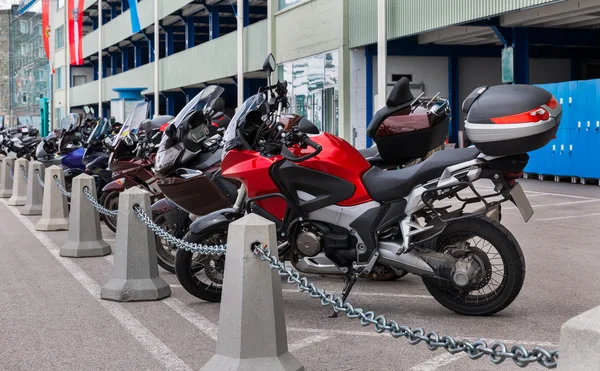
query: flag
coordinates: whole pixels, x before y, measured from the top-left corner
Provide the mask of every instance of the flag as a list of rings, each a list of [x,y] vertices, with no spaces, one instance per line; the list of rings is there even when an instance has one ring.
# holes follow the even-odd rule
[[[52,29],[52,10],[56,8],[55,0],[42,0],[42,34],[44,47],[46,55],[50,65],[51,73],[54,74],[54,57],[55,43],[54,32]]]
[[[84,0],[68,0],[68,35],[70,51],[70,65],[83,65],[82,41],[83,13]]]
[[[137,33],[141,31],[141,27],[139,17],[137,10],[137,0],[128,0],[130,11],[132,33]]]

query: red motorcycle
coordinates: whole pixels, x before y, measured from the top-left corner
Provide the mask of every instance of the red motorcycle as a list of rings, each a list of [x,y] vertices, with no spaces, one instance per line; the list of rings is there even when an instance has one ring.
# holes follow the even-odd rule
[[[211,245],[226,243],[229,223],[249,212],[254,212],[272,221],[277,227],[280,258],[296,262],[323,255],[347,276],[342,298],[345,301],[359,275],[368,273],[377,265],[384,265],[421,276],[427,289],[438,302],[450,310],[466,315],[491,315],[504,309],[518,296],[525,278],[525,260],[519,244],[510,231],[493,218],[502,202],[513,202],[527,222],[534,212],[518,180],[529,159],[527,152],[540,148],[551,140],[559,127],[562,109],[552,94],[536,86],[510,85],[479,88],[468,97],[463,107],[467,115],[466,131],[476,147],[439,151],[419,164],[404,169],[386,170],[373,166],[349,143],[328,133],[322,133],[309,121],[303,118],[295,127],[287,127],[280,122],[281,111],[288,106],[286,84],[278,83],[263,89],[246,101],[233,118],[225,134],[225,154],[222,164],[223,176],[243,183],[233,208],[221,210],[200,218],[190,226],[186,241]],[[179,250],[176,260],[176,273],[183,287],[205,300],[220,301],[221,287],[213,281],[208,283],[198,280],[198,272],[205,271],[209,279],[222,277],[225,256],[217,258]],[[373,117],[369,131],[373,132],[395,120],[397,115],[419,103],[413,98],[408,83],[398,83],[387,100],[395,105]],[[409,145],[428,147],[432,136],[424,134],[422,143],[414,143],[412,136],[395,135],[394,145],[401,149]],[[433,99],[427,103],[429,118],[446,112],[447,100]],[[486,180],[494,185],[493,191],[481,193],[474,182],[479,180]],[[275,68],[274,58],[270,55],[263,68],[269,75]],[[447,205],[445,200],[461,201],[463,206]],[[483,205],[474,209],[468,206]]]
[[[154,172],[155,146],[162,135],[159,130],[162,125],[173,118],[172,116],[161,116],[151,120],[145,120],[148,110],[148,102],[142,102],[137,105],[128,117],[118,133],[113,139],[109,146],[111,153],[109,159],[109,168],[112,172],[113,181],[107,184],[102,190],[102,196],[99,201],[102,206],[110,210],[118,210],[119,194],[129,188],[139,186],[150,192],[154,200],[161,198],[162,194],[157,182]],[[112,231],[116,232],[117,222],[117,217],[105,216],[104,219],[106,224]]]

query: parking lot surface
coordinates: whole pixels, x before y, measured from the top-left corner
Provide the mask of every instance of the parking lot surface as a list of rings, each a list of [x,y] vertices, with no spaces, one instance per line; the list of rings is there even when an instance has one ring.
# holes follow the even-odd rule
[[[25,217],[3,200],[0,204],[0,251],[2,258],[0,301],[0,369],[5,370],[199,370],[212,355],[215,349],[220,304],[200,301],[181,288],[174,275],[161,270],[161,276],[172,286],[172,297],[158,302],[128,303],[109,302],[100,299],[100,289],[110,278],[112,257],[78,259],[60,258],[57,250],[66,241],[68,232],[35,232],[34,226],[39,217]],[[527,267],[525,285],[515,302],[499,314],[489,317],[469,317],[457,315],[438,304],[428,293],[418,276],[409,275],[395,282],[358,281],[348,300],[353,306],[380,313],[402,325],[422,328],[460,339],[484,339],[489,343],[495,340],[525,344],[529,350],[537,344],[552,349],[558,346],[560,327],[566,320],[600,304],[598,260],[600,262],[600,187],[532,180],[521,180],[535,211],[530,223],[524,223],[517,209],[508,204],[502,209],[503,223],[516,237],[524,251]],[[327,318],[332,310],[282,281],[284,303],[290,351],[310,370],[405,370],[410,371],[459,370],[500,370],[519,369],[510,359],[499,365],[493,365],[487,357],[472,361],[465,354],[452,355],[441,349],[431,353],[424,344],[409,345],[406,339],[377,334],[372,327],[362,327],[358,321],[341,316],[336,319]],[[342,279],[308,275],[321,288],[340,293],[343,285]],[[115,234],[103,226],[104,238],[115,248]],[[541,370],[542,366],[530,365],[528,370]]]

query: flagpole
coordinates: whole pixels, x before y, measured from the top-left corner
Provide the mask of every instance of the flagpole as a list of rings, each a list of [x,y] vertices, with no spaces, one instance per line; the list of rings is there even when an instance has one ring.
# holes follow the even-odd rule
[[[244,0],[237,0],[237,68],[237,107],[241,107],[244,101],[244,72],[243,68],[244,54],[244,16]]]
[[[66,34],[65,50],[66,54],[65,62],[66,87],[65,92],[66,93],[65,100],[65,115],[68,115],[70,112],[70,86],[71,80],[70,76],[71,72],[70,61],[70,32],[69,9],[69,3],[73,0],[67,0],[67,4],[64,5],[65,12]]]
[[[159,63],[160,53],[159,55],[160,47],[160,35],[159,4],[159,0],[154,0],[154,115],[157,116],[159,115],[160,100],[159,81]]]
[[[102,108],[103,96],[103,80],[102,41],[103,20],[102,13],[102,7],[103,5],[102,0],[98,0],[98,118],[103,116]]]

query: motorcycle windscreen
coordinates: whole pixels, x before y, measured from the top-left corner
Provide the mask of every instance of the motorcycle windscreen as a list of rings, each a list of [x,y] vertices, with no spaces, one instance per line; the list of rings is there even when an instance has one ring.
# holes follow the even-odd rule
[[[141,123],[147,118],[149,103],[144,101],[137,104],[133,109],[126,119],[119,132],[114,138],[111,146],[116,149],[120,142],[120,141],[131,133],[136,133],[141,125]]]

